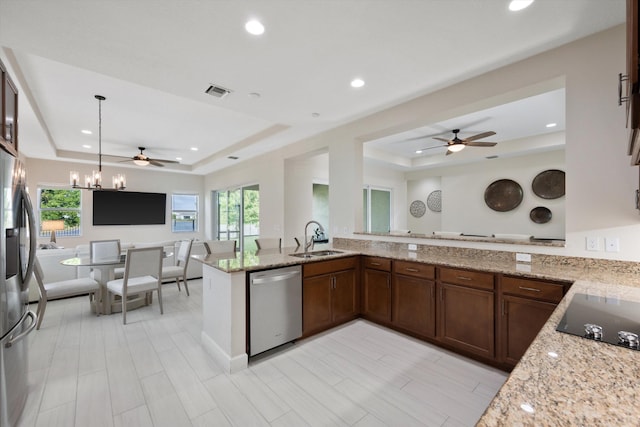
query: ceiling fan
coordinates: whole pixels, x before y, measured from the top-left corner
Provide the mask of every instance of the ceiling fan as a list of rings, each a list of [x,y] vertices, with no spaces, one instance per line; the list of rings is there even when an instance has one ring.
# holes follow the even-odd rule
[[[180,162],[173,160],[155,159],[151,158],[144,154],[145,147],[138,147],[140,153],[133,156],[122,162],[133,161],[136,165],[143,166],[150,164],[154,166],[160,167],[164,167],[165,163],[175,164]]]
[[[467,146],[482,147],[491,147],[496,145],[496,142],[486,142],[476,141],[476,140],[488,137],[496,134],[495,132],[491,131],[481,133],[462,139],[458,138],[459,129],[452,129],[454,136],[452,139],[447,139],[439,137],[434,137],[434,139],[445,142],[446,144],[433,147],[429,147],[419,151],[421,152],[428,149],[443,147],[449,147],[445,155],[449,155],[455,152],[459,152]]]

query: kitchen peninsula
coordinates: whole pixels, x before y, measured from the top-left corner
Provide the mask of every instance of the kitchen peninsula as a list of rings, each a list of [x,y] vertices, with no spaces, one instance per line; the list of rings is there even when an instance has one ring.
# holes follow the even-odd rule
[[[515,421],[524,425],[597,424],[598,420],[623,425],[639,418],[640,412],[631,410],[619,411],[619,407],[631,408],[640,397],[633,375],[628,375],[627,366],[637,366],[640,352],[557,332],[555,328],[569,301],[576,292],[640,301],[640,284],[636,283],[639,272],[636,263],[540,255],[534,255],[531,265],[515,263],[515,253],[420,245],[417,251],[407,251],[404,244],[388,242],[335,238],[332,247],[343,252],[322,258],[322,260],[354,256],[382,257],[397,261],[408,261],[458,269],[466,269],[529,279],[573,282],[571,287],[516,367],[481,419],[480,425],[510,425]],[[204,264],[203,317],[202,343],[209,353],[230,372],[241,370],[249,364],[246,350],[247,318],[246,272],[319,261],[290,256],[295,248],[284,248],[253,253],[199,256],[192,257]]]

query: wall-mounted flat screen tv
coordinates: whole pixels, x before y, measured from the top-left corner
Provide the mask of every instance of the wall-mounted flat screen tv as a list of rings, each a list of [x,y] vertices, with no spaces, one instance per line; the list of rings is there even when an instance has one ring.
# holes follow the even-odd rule
[[[160,193],[132,192],[114,191],[93,191],[93,225],[135,225],[166,224],[166,193]]]

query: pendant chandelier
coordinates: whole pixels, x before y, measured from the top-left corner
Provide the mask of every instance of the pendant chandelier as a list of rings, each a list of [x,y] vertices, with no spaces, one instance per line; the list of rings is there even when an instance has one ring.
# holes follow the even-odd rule
[[[98,164],[98,171],[94,170],[91,175],[85,175],[84,186],[80,185],[79,174],[77,171],[70,171],[70,184],[72,188],[92,190],[109,190],[118,191],[126,189],[126,178],[124,174],[119,174],[112,177],[112,187],[104,188],[102,184],[102,162],[101,139],[101,127],[102,123],[101,114],[101,102],[107,99],[101,95],[95,95],[99,105],[99,141]]]

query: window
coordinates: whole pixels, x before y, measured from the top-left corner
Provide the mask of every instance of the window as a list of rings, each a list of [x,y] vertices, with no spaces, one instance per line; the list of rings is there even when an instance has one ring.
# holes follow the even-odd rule
[[[222,240],[236,240],[238,251],[255,251],[257,248],[254,240],[259,236],[259,186],[257,185],[243,187],[226,190],[214,191],[212,199],[214,202],[214,229],[217,230],[217,239]]]
[[[366,232],[389,232],[391,228],[391,191],[384,189],[367,187],[363,189],[363,213],[364,215],[363,222]]]
[[[192,194],[172,194],[172,232],[194,232],[198,230],[198,195]]]
[[[55,231],[57,236],[81,236],[81,220],[82,216],[81,203],[81,190],[77,189],[61,189],[39,188],[38,205],[40,221],[39,233],[39,237],[51,237],[51,231],[42,231],[42,221],[55,220],[64,220],[64,229],[60,231]]]

